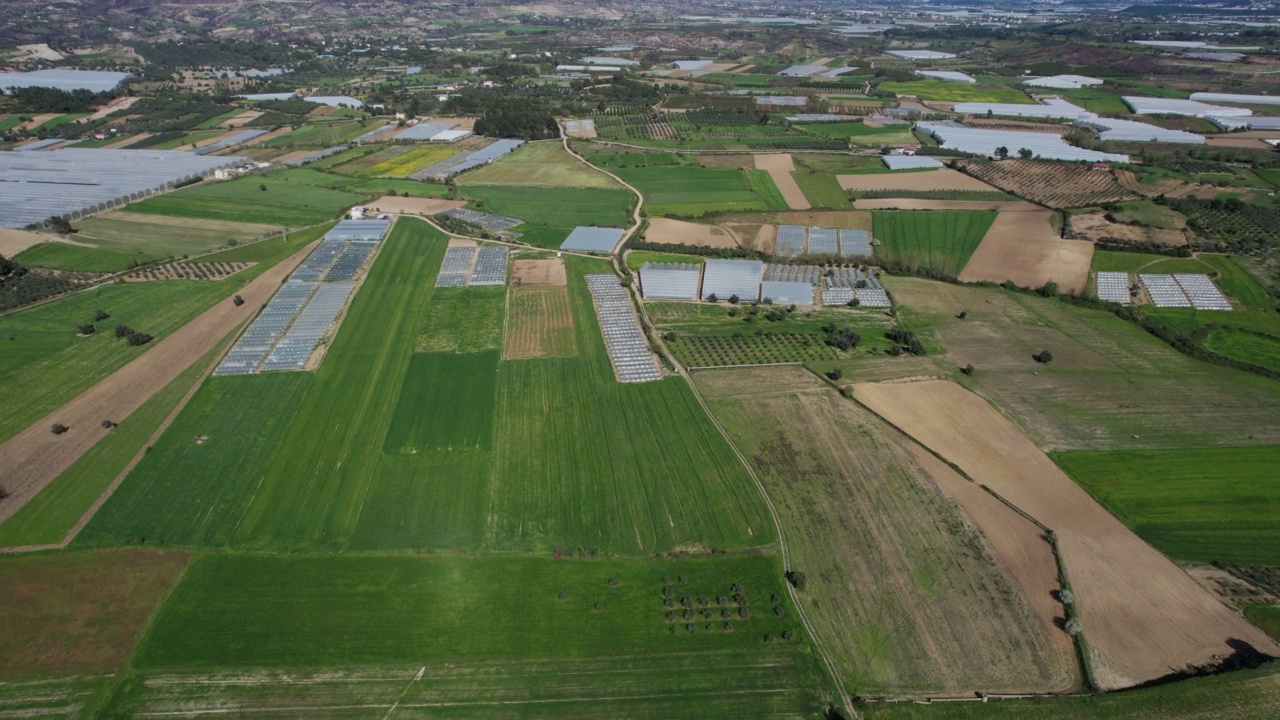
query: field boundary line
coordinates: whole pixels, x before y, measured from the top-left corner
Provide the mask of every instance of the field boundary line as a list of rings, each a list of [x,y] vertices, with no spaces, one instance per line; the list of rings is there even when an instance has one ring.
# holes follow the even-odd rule
[[[678,366],[680,373],[706,415],[731,449],[751,478],[757,490],[764,501],[774,524],[784,570],[790,569],[790,555],[783,526],[776,508],[762,482],[743,454],[711,411],[686,370]],[[862,720],[862,716],[854,707],[841,679],[829,654],[811,623],[792,583],[784,577],[783,582],[799,616],[823,661],[839,695],[839,704],[856,720]]]
[[[1070,589],[1070,582],[1065,562],[1059,548],[1055,531],[984,484],[979,482],[963,469],[924,443],[919,441],[908,432],[861,401],[851,392],[845,395],[842,387],[840,394],[881,420],[908,441],[918,446],[953,470],[961,477],[987,493],[1044,532],[1053,554],[1060,583],[1063,589]],[[1082,630],[1078,635],[1072,636],[1072,642],[1084,681],[1090,689],[1097,689],[1087,643]],[[831,384],[825,377],[821,379]],[[1057,695],[1046,695],[1052,697]]]

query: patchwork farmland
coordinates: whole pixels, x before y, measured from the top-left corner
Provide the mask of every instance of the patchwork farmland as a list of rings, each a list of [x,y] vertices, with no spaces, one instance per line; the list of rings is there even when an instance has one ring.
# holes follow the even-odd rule
[[[14,87],[0,100],[0,155],[20,173],[0,191],[26,227],[0,238],[0,717],[615,718],[1270,718],[1280,700],[1280,490],[1273,479],[1280,441],[1280,296],[1274,89],[1280,35],[1253,6],[1209,18],[1234,60],[1146,38],[1206,19],[1189,8],[1030,7],[1020,23],[980,6],[964,17],[886,6],[858,18],[819,6],[787,19],[733,1],[710,17],[575,5],[520,15],[499,3],[447,6],[413,19],[396,5],[362,7],[358,21],[285,3],[255,13],[202,5],[198,24],[175,6],[134,7],[129,32],[102,33],[111,18],[41,5],[43,43],[0,48]],[[103,161],[148,152],[153,161],[207,168],[168,184],[53,218],[74,197],[106,197],[137,168]],[[74,154],[85,162],[58,175],[40,174]],[[69,90],[20,87],[29,74]]]

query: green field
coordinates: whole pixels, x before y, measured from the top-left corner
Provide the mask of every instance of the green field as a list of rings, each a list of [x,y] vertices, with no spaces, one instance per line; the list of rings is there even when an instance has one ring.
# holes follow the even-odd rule
[[[344,190],[364,181],[360,178],[352,177],[318,170],[307,167],[290,167],[278,172],[274,172],[270,175],[271,179],[306,185],[331,189]]]
[[[263,142],[263,146],[289,148],[320,148],[331,147],[346,142],[368,131],[381,126],[386,121],[378,120],[371,121],[309,122],[288,133]]]
[[[1280,640],[1280,606],[1274,605],[1267,605],[1251,604],[1244,608],[1245,616],[1254,624],[1265,631],[1273,638]]]
[[[957,277],[980,243],[996,216],[996,212],[986,211],[878,211],[873,214],[874,236],[881,243],[874,248],[876,256],[911,267],[932,269],[951,277]]]
[[[798,169],[791,174],[811,205],[815,208],[850,209],[851,205],[847,195],[833,174],[802,169]]]
[[[212,351],[162,389],[125,419],[117,420],[118,426],[106,437],[97,443],[51,483],[9,518],[0,523],[0,547],[59,543],[147,442],[213,360]]]
[[[416,454],[420,452],[441,451],[458,452],[472,450],[490,450],[492,446],[494,397],[499,353],[495,349],[477,353],[445,353],[415,354],[410,362],[382,450],[388,454]],[[468,402],[454,406],[450,400],[459,396],[468,398]]]
[[[667,262],[693,264],[702,264],[706,258],[700,256],[644,251],[629,251],[626,258],[626,266],[632,270],[638,270],[645,262]]]
[[[1252,720],[1273,717],[1280,713],[1280,671],[1273,665],[1261,669],[1235,672],[1217,676],[1195,678],[1144,689],[1074,697],[1019,700],[992,700],[988,702],[945,702],[926,706],[910,703],[885,704],[868,708],[865,714],[871,720],[1001,720],[1017,718],[1034,718],[1038,720],[1201,720]]]
[[[752,191],[742,171],[729,169],[688,166],[619,168],[614,171],[626,181],[639,189],[646,199],[645,208],[650,215],[657,216],[696,217],[712,212],[763,210],[771,207],[761,196]]]
[[[329,665],[505,659],[573,658],[737,650],[767,651],[762,635],[792,630],[792,647],[808,644],[803,629],[787,599],[775,558],[747,556],[664,561],[556,560],[550,557],[316,557],[206,556],[195,563],[157,618],[133,661],[140,668],[197,668],[283,666],[292,664]],[[665,619],[663,587],[673,587],[676,608],[681,597],[712,599],[707,611],[695,602],[695,620],[674,622]],[[730,588],[735,582],[749,602],[744,618]],[[685,631],[687,622],[697,623],[696,633]],[[724,622],[733,624],[735,632],[724,632]],[[783,607],[781,617],[769,609]]]
[[[619,188],[618,184],[607,175],[590,168],[565,151],[559,140],[527,143],[512,153],[493,163],[468,172],[458,177],[458,185],[502,185],[573,188],[581,187],[602,188]]]
[[[471,353],[500,348],[502,344],[506,297],[506,287],[437,288],[431,302],[432,311],[427,314],[417,337],[416,350],[420,352],[438,352]]]
[[[935,79],[904,82],[883,82],[878,85],[877,89],[892,92],[898,95],[913,95],[924,100],[955,102],[975,102],[1020,103],[1031,104],[1035,102],[1027,95],[1014,87],[999,85],[989,85],[951,82]]]
[[[750,190],[764,201],[767,208],[771,210],[786,210],[791,208],[777,187],[772,177],[767,171],[759,170],[747,170],[744,174],[747,185]]]
[[[1280,370],[1280,337],[1272,335],[1262,335],[1233,328],[1211,328],[1202,342],[1205,347],[1218,353],[1247,363]]]
[[[551,228],[564,234],[554,233],[562,241],[568,230],[578,226],[625,227],[631,224],[630,210],[635,198],[629,191],[619,189],[583,188],[567,192],[563,189],[503,186],[469,186],[460,189],[462,195],[473,200],[473,207],[488,212],[523,219],[527,224],[514,229],[527,235],[524,240],[534,242],[529,236],[541,229]]]
[[[1101,271],[1160,273],[1180,273],[1184,272],[1208,274],[1213,271],[1211,266],[1197,258],[1180,258],[1146,253],[1098,250],[1093,254],[1092,269]]]
[[[453,362],[451,375],[435,375],[435,381],[455,388],[450,404],[493,402],[493,450],[435,450],[389,455],[380,453],[396,414],[422,328],[435,309],[433,279],[444,252],[444,237],[417,221],[399,221],[317,372],[209,379],[167,433],[88,526],[79,541],[93,545],[136,541],[142,537],[167,544],[301,550],[461,547],[539,551],[555,548],[600,547],[610,552],[646,554],[682,545],[734,548],[768,544],[774,534],[760,501],[745,473],[679,378],[636,386],[617,384],[607,359],[582,273],[607,271],[608,263],[570,258],[571,294],[580,358],[498,363],[496,399],[484,388],[491,365]],[[483,397],[464,396],[458,388],[478,388]],[[419,392],[431,383],[424,380],[409,389]],[[203,434],[210,440],[198,445],[190,438]]]
[[[349,207],[362,202],[364,197],[340,191],[279,181],[269,177],[247,177],[229,181],[206,183],[144,200],[126,207],[126,211],[178,217],[186,217],[279,225],[302,226],[335,218]]]
[[[127,270],[137,265],[155,261],[168,256],[149,253],[130,254],[98,247],[88,247],[57,242],[46,242],[30,248],[18,254],[14,259],[28,267],[38,267],[81,272],[100,272],[113,273]]]
[[[1280,458],[1280,446],[1064,453],[1053,456],[1056,462],[1110,511],[1154,546],[1178,560],[1203,563],[1215,560],[1264,564],[1280,564],[1280,527],[1274,520],[1280,513],[1280,485],[1276,471]]]

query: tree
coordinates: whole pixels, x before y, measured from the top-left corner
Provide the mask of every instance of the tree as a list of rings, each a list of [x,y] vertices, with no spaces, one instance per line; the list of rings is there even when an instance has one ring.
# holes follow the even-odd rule
[[[1019,157],[1023,159],[1029,159],[1033,158],[1034,154],[1033,150],[1023,147],[1018,152]]]
[[[259,190],[264,192],[268,189],[264,182],[263,183],[259,185]]]
[[[118,424],[109,419],[105,419],[101,422],[101,426],[105,429],[114,429]]]
[[[1071,590],[1064,588],[1058,592],[1058,598],[1063,605],[1070,605],[1074,603],[1074,596]]]
[[[1010,152],[1007,146],[1000,146],[996,148],[994,155],[999,159],[1005,159],[1009,156]]]
[[[965,319],[967,316],[967,311],[962,310],[956,315],[957,319]]]
[[[69,429],[68,427],[60,423],[54,423],[51,428],[51,432],[56,435],[60,435],[66,433]]]
[[[830,380],[834,381],[838,381],[842,378],[843,374],[842,369],[837,367],[830,371],[825,374]]]
[[[732,294],[728,299],[729,304],[738,304],[740,301],[740,297],[736,294]]]
[[[1082,629],[1081,624],[1078,618],[1072,617],[1065,622],[1063,629],[1071,635],[1078,635]]]
[[[73,234],[75,230],[66,218],[59,216],[52,216],[46,223],[53,232],[64,235]]]
[[[140,346],[148,343],[154,338],[151,335],[134,331],[127,336],[127,340],[130,346]]]
[[[128,325],[118,324],[114,331],[116,338],[124,338],[135,332]]]
[[[717,295],[714,293],[712,293],[705,298],[707,302],[715,303],[719,301]]]
[[[673,331],[669,331],[664,333],[662,337],[666,341],[670,342],[676,340],[677,334]]]
[[[233,297],[233,304],[238,307],[245,303],[244,299],[238,294]]]
[[[961,368],[961,372],[966,375],[972,375],[975,371],[974,365],[970,363],[965,366]]]
[[[1036,361],[1043,364],[1048,363],[1053,359],[1052,353],[1047,348],[1032,356]]]
[[[90,335],[94,333],[96,328],[93,324],[89,323],[86,323],[77,325],[77,329],[80,335]]]
[[[95,322],[101,321],[109,318],[111,316],[103,310],[99,309],[95,311],[93,318]]]
[[[800,571],[788,570],[784,573],[786,578],[797,590],[804,590],[807,580],[804,573]]]

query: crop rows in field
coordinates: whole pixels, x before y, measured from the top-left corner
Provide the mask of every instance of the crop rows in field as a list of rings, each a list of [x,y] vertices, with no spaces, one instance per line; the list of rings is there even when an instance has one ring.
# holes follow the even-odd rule
[[[139,269],[129,273],[124,278],[128,281],[152,281],[185,279],[220,280],[251,266],[251,263],[233,262],[192,263],[180,262]]]
[[[762,331],[757,334],[736,333],[732,335],[679,335],[673,340],[668,340],[667,344],[679,361],[687,367],[716,367],[801,362],[844,358],[845,353],[824,343],[822,334],[816,333],[777,333]]]
[[[723,126],[750,126],[761,125],[759,114],[739,110],[717,109],[705,109],[693,110],[683,114],[684,119],[696,126],[714,125]]]
[[[687,113],[612,115],[598,115],[593,117],[599,136],[621,140],[654,140],[696,143],[701,149],[732,149],[745,146],[749,149],[780,150],[842,150],[846,148],[844,141],[837,139],[811,137],[781,126],[760,123],[756,114],[732,110],[700,110]]]
[[[972,160],[959,162],[959,167],[965,172],[1003,190],[1051,208],[1063,208],[1082,207],[1134,199],[1138,196],[1121,185],[1111,171],[1095,170],[1091,164],[1019,159],[998,161]]]

